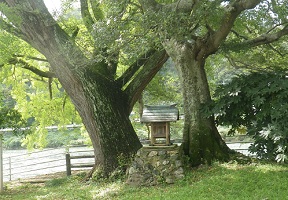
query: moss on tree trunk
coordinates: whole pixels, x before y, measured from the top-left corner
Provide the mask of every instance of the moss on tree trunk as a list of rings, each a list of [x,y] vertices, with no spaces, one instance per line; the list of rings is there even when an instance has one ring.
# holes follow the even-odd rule
[[[227,160],[229,156],[228,153],[229,149],[225,143],[222,139],[215,125],[213,117],[206,118],[201,111],[201,106],[211,100],[208,84],[204,67],[204,61],[196,61],[191,58],[186,63],[184,59],[179,65],[183,82],[184,110],[185,116],[185,120],[183,138],[184,138],[183,147],[185,154],[189,156],[192,165],[195,166],[205,163],[210,164],[214,160]]]
[[[115,81],[106,78],[100,74],[94,73],[88,70],[81,79],[88,107],[84,109],[78,106],[78,110],[81,116],[92,141],[95,153],[96,164],[104,170],[105,175],[109,175],[112,171],[116,169],[123,160],[131,157],[142,146],[133,128],[129,118],[129,107],[127,99],[125,95],[117,85]]]

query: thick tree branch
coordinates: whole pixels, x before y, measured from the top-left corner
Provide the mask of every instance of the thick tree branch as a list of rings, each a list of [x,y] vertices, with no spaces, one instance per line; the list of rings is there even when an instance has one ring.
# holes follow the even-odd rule
[[[100,20],[104,19],[104,14],[100,7],[100,3],[98,1],[94,0],[92,1],[90,1],[91,6],[92,10],[94,16],[97,21]]]
[[[137,101],[141,95],[142,92],[149,83],[161,68],[165,62],[166,62],[169,57],[165,50],[161,50],[163,51],[159,51],[149,58],[148,63],[147,61],[141,70],[136,76],[129,84],[126,88],[125,92],[128,96],[128,100],[130,107],[130,111],[133,107],[133,106]]]
[[[11,58],[8,63],[11,64],[15,65],[17,64],[21,64],[21,67],[30,71],[39,76],[46,78],[56,78],[56,75],[52,72],[39,70],[39,69],[33,66],[21,59],[15,58]],[[3,64],[1,65],[0,66],[0,67],[5,65]]]
[[[242,12],[246,10],[251,9],[257,6],[261,1],[262,0],[237,0],[235,1],[231,1],[231,2],[226,8],[227,12],[225,14],[222,19],[222,22],[218,30],[215,31],[208,40],[207,47],[208,45],[209,49],[202,49],[202,52],[199,53],[198,58],[199,59],[203,57],[207,56],[215,52],[219,47],[221,43],[225,40],[227,36],[230,32],[236,19],[240,14]]]
[[[240,43],[235,44],[231,45],[229,49],[233,49],[234,45],[238,50],[240,48],[245,49],[248,47],[254,47],[262,45],[268,44],[270,48],[281,56],[283,56],[283,54],[273,47],[271,44],[272,43],[287,35],[288,35],[288,25],[282,29],[276,32],[272,33],[269,32],[271,31],[268,31],[264,34],[252,39],[247,39]]]
[[[251,46],[253,47],[265,44],[269,44],[278,40],[282,37],[288,35],[288,26],[285,26],[283,29],[277,32],[268,34],[264,34],[256,38],[242,42],[244,43],[241,44]]]
[[[72,78],[72,70],[76,70],[80,71],[91,65],[92,61],[87,58],[71,38],[57,23],[49,12],[43,1],[44,0],[23,0],[19,1],[11,0],[5,0],[4,2],[12,9],[4,9],[0,11],[11,21],[16,23],[12,25],[15,26],[21,31],[21,38],[27,42],[45,56],[54,70],[59,69],[58,66],[61,66],[57,73],[57,77],[64,77],[61,83],[63,84],[68,78]],[[15,20],[15,15],[18,18]]]
[[[127,84],[139,69],[142,66],[148,61],[149,57],[156,53],[156,51],[155,50],[151,50],[147,52],[135,61],[117,80],[118,83],[123,86]]]
[[[82,18],[87,29],[90,33],[93,31],[93,27],[94,21],[91,15],[90,14],[87,0],[80,0],[81,10],[81,12]]]
[[[261,1],[262,0],[238,0],[228,5],[226,14],[223,16],[221,25],[217,31],[215,33],[211,39],[212,39],[215,48],[218,48],[222,41],[226,39],[227,36],[231,30],[233,26],[234,22],[241,12],[248,9],[251,9],[258,5]]]

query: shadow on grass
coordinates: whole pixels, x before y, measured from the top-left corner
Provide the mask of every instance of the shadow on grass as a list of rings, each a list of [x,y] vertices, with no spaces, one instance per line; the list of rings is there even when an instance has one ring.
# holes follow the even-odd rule
[[[265,164],[245,165],[233,164],[215,164],[212,166],[202,166],[187,173],[186,177],[182,180],[173,185],[160,186],[148,188],[132,189],[125,189],[121,195],[114,199],[133,199],[132,194],[137,194],[137,199],[168,199],[179,199],[183,200],[188,199],[209,199],[213,200],[226,199],[244,199],[257,199],[261,200],[266,199],[288,199],[288,167],[275,164]]]

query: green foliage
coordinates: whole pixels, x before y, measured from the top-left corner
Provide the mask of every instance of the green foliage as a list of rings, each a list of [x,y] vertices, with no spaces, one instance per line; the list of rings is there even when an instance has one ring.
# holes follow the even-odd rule
[[[234,133],[238,129],[246,127],[248,135],[252,136],[255,141],[253,145],[250,147],[250,151],[256,153],[258,157],[269,159],[275,159],[279,162],[287,161],[288,151],[288,131],[287,127],[288,105],[287,101],[288,93],[288,80],[285,71],[263,72],[255,72],[248,74],[243,74],[233,78],[231,82],[218,87],[215,92],[215,101],[213,105],[210,105],[210,112],[216,115],[216,122],[220,125],[231,125],[230,133]]]
[[[80,127],[72,130],[65,130],[49,131],[47,137],[47,148],[52,148],[70,145],[81,145],[86,144],[86,138],[83,138],[85,137],[81,135]]]
[[[22,120],[21,114],[16,110],[12,108],[6,107],[1,107],[0,110],[0,128],[21,128],[21,124],[22,125],[26,123]]]
[[[0,104],[0,129],[12,128],[13,133],[17,134],[24,133],[25,131],[20,129],[27,126],[27,121],[25,121],[22,117],[21,113],[20,113],[16,110],[13,108],[14,104],[13,99],[12,101],[11,97],[7,91],[6,92],[7,89],[1,85]]]
[[[143,95],[143,101],[147,104],[153,105],[154,104],[171,104],[176,103],[180,106],[182,104],[182,100],[181,87],[179,78],[178,73],[171,59],[169,59],[153,79],[146,88]]]
[[[22,141],[24,145],[31,149],[37,147],[42,148],[47,144],[46,137],[48,133],[46,126],[56,125],[61,126],[74,123],[77,124],[81,124],[81,120],[76,111],[74,106],[61,86],[58,80],[53,79],[51,86],[52,93],[49,93],[48,88],[48,79],[42,78],[31,72],[22,68],[18,65],[14,66],[5,65],[0,72],[2,80],[2,83],[10,88],[11,95],[15,101],[13,106],[14,111],[11,109],[9,114],[7,110],[2,110],[4,113],[0,116],[6,116],[5,119],[10,119],[13,115],[15,118],[17,113],[19,114],[18,119],[14,119],[14,123],[19,123],[18,127],[26,127],[26,124],[21,123],[20,116],[23,121],[29,122],[31,134],[29,134]],[[34,66],[38,66],[43,71],[48,70],[45,62],[39,62],[26,58],[26,62]],[[29,56],[35,55],[36,58],[39,54],[33,50],[30,51],[24,44],[21,51],[27,50],[26,52],[32,53]],[[13,124],[6,125],[7,128],[12,128]]]
[[[12,135],[6,136],[9,134],[5,134],[3,138],[3,147],[6,149],[17,149],[21,148],[22,141],[21,143],[21,141],[23,137],[19,136],[17,136],[10,134]]]

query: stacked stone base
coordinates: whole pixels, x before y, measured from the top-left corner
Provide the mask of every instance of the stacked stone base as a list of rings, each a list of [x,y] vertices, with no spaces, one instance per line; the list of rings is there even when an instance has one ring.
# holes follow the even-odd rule
[[[137,153],[134,160],[131,165],[127,172],[128,174],[127,184],[135,186],[149,186],[156,185],[160,183],[168,183],[170,184],[175,182],[175,181],[184,177],[184,173],[183,166],[179,153],[179,148],[176,144],[172,146],[149,146],[141,148]]]

